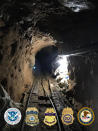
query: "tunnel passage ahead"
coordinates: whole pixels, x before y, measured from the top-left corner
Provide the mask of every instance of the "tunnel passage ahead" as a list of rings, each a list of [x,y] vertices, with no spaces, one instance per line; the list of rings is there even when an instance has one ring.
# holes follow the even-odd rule
[[[57,56],[58,54],[58,48],[55,46],[50,46],[46,47],[42,49],[36,54],[35,59],[35,64],[33,68],[36,75],[37,74],[38,75],[39,74],[43,74],[44,75],[53,73],[52,72],[52,63]]]

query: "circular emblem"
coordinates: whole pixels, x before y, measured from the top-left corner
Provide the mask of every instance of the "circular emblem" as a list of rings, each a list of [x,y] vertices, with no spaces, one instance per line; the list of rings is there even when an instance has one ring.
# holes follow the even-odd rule
[[[95,117],[94,113],[92,109],[87,107],[83,107],[85,108],[81,108],[78,113],[77,118],[78,116],[78,122],[79,120],[80,124],[87,126],[87,125],[91,125],[93,122],[95,118]]]
[[[72,115],[68,114],[64,115],[63,119],[65,123],[71,123],[72,121]]]
[[[4,114],[4,118],[6,122],[10,125],[15,125],[19,123],[21,119],[21,111],[20,113],[19,109],[15,108],[10,108],[6,110]]]
[[[34,115],[33,117],[32,115],[30,118],[30,121],[34,121],[35,119]]]

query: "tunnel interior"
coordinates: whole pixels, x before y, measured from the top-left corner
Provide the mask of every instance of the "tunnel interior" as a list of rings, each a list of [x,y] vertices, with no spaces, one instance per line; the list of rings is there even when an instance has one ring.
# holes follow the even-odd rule
[[[76,50],[79,52],[82,47],[86,48],[94,45],[94,44],[98,45],[98,6],[98,1],[94,0],[89,1],[96,1],[96,7],[94,10],[90,10],[82,11],[78,13],[74,13],[61,6],[62,5],[57,6],[56,0],[44,0],[42,3],[42,0],[36,0],[33,4],[33,0],[27,3],[24,3],[28,0],[24,0],[24,2],[15,1],[15,3],[6,5],[0,4],[2,7],[2,11],[0,15],[0,71],[0,83],[11,98],[13,101],[23,103],[19,100],[22,100],[22,96],[26,96],[32,87],[34,79],[33,72],[37,76],[51,76],[53,69],[52,64],[58,55],[60,50],[63,55],[67,52]],[[68,101],[66,102],[70,103],[71,107],[76,111],[85,106],[91,107],[95,111],[96,119],[93,125],[86,130],[91,131],[97,131],[98,129],[98,72],[97,67],[98,69],[98,53],[94,52],[92,54],[88,54],[84,55],[70,57],[70,65],[71,69],[68,73],[71,75],[70,78],[74,79],[76,84],[74,88],[72,88],[67,92],[62,91],[63,94],[60,100],[66,97]],[[56,46],[50,46],[44,47],[43,43],[47,44],[47,41],[50,42],[47,35],[48,34],[53,37],[54,41],[57,40]],[[2,92],[0,90],[0,103],[3,108],[3,102],[6,102],[7,98],[9,104],[9,97],[1,96]],[[40,50],[36,53],[37,48],[36,43],[40,44]],[[16,13],[19,14],[23,13],[23,16],[16,17]],[[45,39],[46,35],[48,40],[42,40],[44,36]],[[28,13],[24,14],[24,9]],[[70,81],[71,87],[74,85]],[[13,108],[13,104],[9,106]],[[45,87],[48,87],[48,85],[45,84]],[[73,77],[71,76],[73,71]],[[96,48],[98,51],[98,46]],[[57,68],[57,65],[54,67]],[[3,115],[0,117],[3,118]],[[11,0],[8,1],[11,2]]]
[[[41,74],[44,75],[52,75],[52,64],[56,57],[57,57],[58,53],[58,48],[55,46],[50,46],[43,48],[39,51],[37,53],[35,57],[35,65],[34,66],[35,70],[34,71],[37,76],[38,74],[41,75]]]

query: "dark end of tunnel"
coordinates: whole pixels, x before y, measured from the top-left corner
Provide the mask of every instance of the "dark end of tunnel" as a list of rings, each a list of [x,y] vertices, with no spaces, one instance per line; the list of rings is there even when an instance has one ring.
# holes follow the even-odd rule
[[[57,57],[58,53],[58,48],[55,46],[50,46],[46,47],[42,49],[36,54],[35,59],[35,64],[33,68],[34,74],[37,75],[52,75],[52,64],[56,57]]]

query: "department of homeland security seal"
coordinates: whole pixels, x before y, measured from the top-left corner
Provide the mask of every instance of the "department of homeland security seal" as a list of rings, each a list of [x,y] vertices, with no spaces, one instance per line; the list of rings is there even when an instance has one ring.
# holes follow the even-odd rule
[[[49,126],[51,126],[55,125],[57,121],[56,118],[56,113],[54,109],[52,108],[47,108],[45,112],[45,114],[44,123]]]
[[[63,124],[68,125],[72,124],[74,120],[73,113],[73,112],[72,108],[66,107],[68,108],[64,108],[62,112],[62,116],[61,119],[63,123]]]
[[[10,125],[15,125],[19,123],[21,119],[21,111],[20,113],[19,109],[15,108],[10,108],[6,110],[4,114],[4,118],[6,122]]]
[[[92,109],[87,107],[84,107],[80,109],[77,116],[79,123],[83,125],[87,126],[92,124],[95,118],[95,117],[94,113]]]
[[[27,125],[31,126],[35,126],[39,124],[38,113],[39,113],[37,108],[35,107],[28,107],[26,111],[26,117],[25,121]]]

